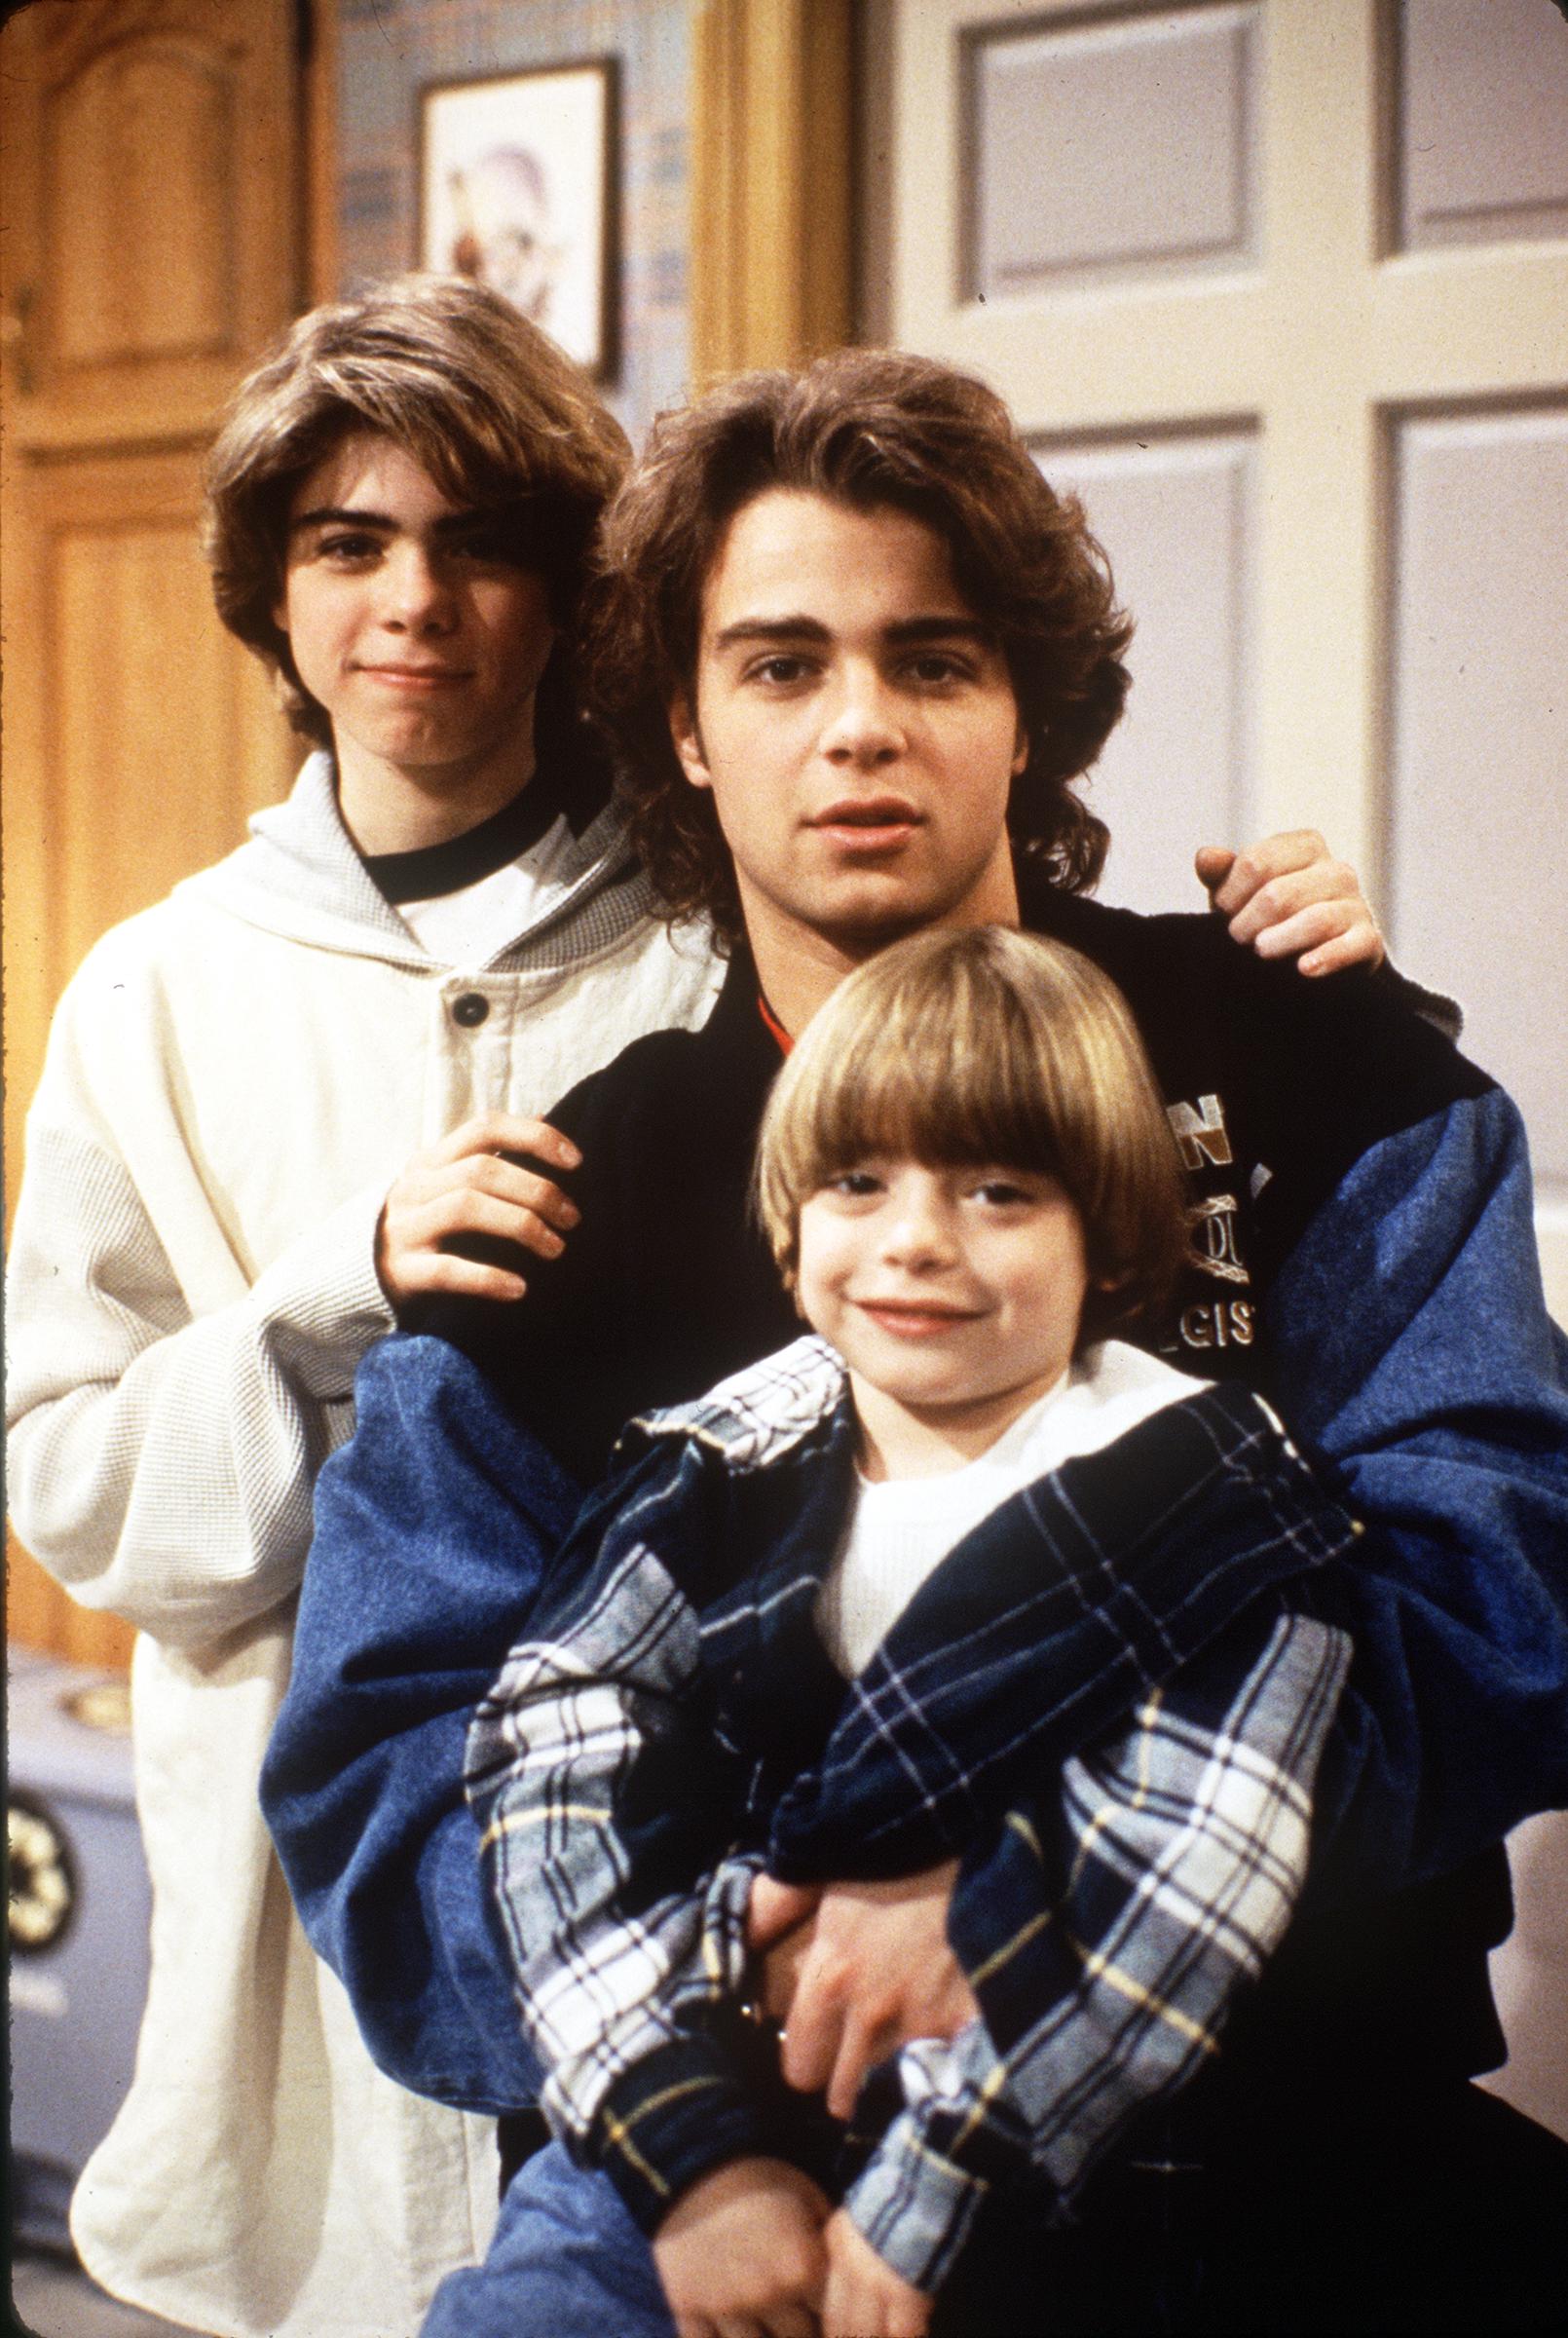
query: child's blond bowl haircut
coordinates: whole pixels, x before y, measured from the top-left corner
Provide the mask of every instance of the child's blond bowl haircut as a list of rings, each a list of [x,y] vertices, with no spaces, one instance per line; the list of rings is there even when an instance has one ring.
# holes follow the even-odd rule
[[[1050,1175],[1066,1190],[1082,1217],[1091,1277],[1081,1339],[1088,1341],[1164,1300],[1185,1248],[1180,1170],[1174,1138],[1130,1010],[1112,981],[1079,954],[1060,944],[999,926],[927,930],[883,950],[846,978],[812,1019],[774,1085],[762,1127],[756,1173],[756,1209],[780,1269],[793,1287],[800,1213],[806,1200],[843,1171],[875,1155],[918,1159],[931,1166],[991,1166]]]
[[[597,520],[630,461],[626,437],[579,367],[500,294],[467,279],[417,274],[393,279],[308,313],[239,388],[207,462],[204,540],[218,612],[225,624],[275,671],[285,709],[298,730],[320,746],[332,743],[326,714],[303,689],[275,613],[283,594],[290,507],[296,486],[347,436],[359,431],[385,434],[410,454],[453,500],[492,514],[502,543],[546,583],[554,623],[570,638]]]

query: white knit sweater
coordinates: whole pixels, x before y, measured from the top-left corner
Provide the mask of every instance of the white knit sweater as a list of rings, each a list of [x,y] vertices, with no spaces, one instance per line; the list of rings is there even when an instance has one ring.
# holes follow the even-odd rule
[[[653,919],[614,812],[601,814],[529,928],[477,974],[435,963],[373,888],[340,823],[327,758],[316,756],[286,805],[258,817],[252,842],[96,945],[61,1000],[32,1115],[9,1274],[9,1417],[12,1512],[22,1538],[77,1598],[140,1627],[132,1677],[138,1803],[154,1887],[152,1984],[132,2091],[77,2190],[72,2228],[87,2265],[109,2289],[155,2312],[229,2338],[413,2338],[436,2280],[484,2248],[495,2208],[496,2164],[489,2125],[417,2100],[373,2071],[340,1987],[306,1945],[256,1809],[256,1773],[285,1679],[317,1467],[349,1431],[356,1362],[391,1321],[371,1259],[380,1200],[411,1152],[483,1109],[540,1112],[644,1030],[704,1021],[718,982],[705,941],[676,947]],[[484,1019],[458,1023],[451,1007],[467,992],[487,1000]]]

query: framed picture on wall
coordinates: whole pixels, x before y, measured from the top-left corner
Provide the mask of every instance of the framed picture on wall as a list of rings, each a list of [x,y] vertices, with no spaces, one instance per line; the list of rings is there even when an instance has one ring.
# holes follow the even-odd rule
[[[616,281],[617,91],[615,59],[596,59],[424,88],[419,98],[419,265],[471,276],[502,292],[598,380],[611,379],[616,363]]]

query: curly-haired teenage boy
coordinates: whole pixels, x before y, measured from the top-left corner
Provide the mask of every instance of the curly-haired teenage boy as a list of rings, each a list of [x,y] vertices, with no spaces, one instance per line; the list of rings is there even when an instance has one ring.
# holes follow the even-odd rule
[[[312,754],[287,804],[261,816],[245,848],[102,942],[64,998],[32,1123],[12,1258],[8,1391],[13,1504],[21,1532],[75,1596],[137,1623],[137,1753],[157,1907],[153,1990],[133,2093],[79,2193],[74,2230],[104,2282],[166,2315],[225,2332],[394,2338],[415,2328],[433,2279],[483,2244],[494,2197],[489,2133],[399,2097],[375,2079],[333,1983],[309,1957],[254,1813],[255,1769],[284,1677],[317,1466],[349,1430],[356,1361],[419,1294],[517,1287],[463,1251],[501,1231],[548,1253],[574,1219],[550,1173],[575,1156],[535,1114],[643,1031],[702,1021],[718,979],[700,923],[672,944],[576,705],[574,640],[589,539],[627,460],[623,434],[579,374],[504,299],[458,279],[397,281],[311,313],[243,386],[210,459],[205,535],[220,616],[270,669]],[[1311,841],[1281,839],[1229,878],[1250,921],[1312,898],[1352,956],[1379,947],[1352,880]]]
[[[1064,939],[1110,972],[1132,1002],[1186,1164],[1193,1241],[1168,1323],[1140,1334],[1212,1376],[1258,1385],[1339,1472],[1369,1530],[1354,1559],[1325,1568],[1312,1595],[1358,1651],[1320,1774],[1335,1877],[1362,1898],[1325,2004],[1322,1973],[1300,1981],[1315,2046],[1281,2059],[1295,2177],[1325,2178],[1315,2125],[1354,2086],[1367,2159],[1421,2138],[1433,2093],[1469,2128],[1448,2205],[1484,2217],[1488,2191],[1468,2178],[1509,2158],[1467,2078],[1500,2058],[1485,1956],[1510,1920],[1498,1838],[1520,1815],[1568,1795],[1568,1394],[1535,1263],[1523,1139],[1509,1100],[1376,978],[1314,985],[1231,946],[1216,920],[1134,918],[1084,898],[1098,848],[1068,786],[1117,717],[1125,643],[1102,560],[987,389],[934,362],[859,351],[729,386],[663,423],[609,520],[593,635],[594,694],[621,752],[644,854],[675,906],[704,904],[732,937],[724,993],[702,1031],[640,1040],[553,1114],[580,1149],[579,1224],[512,1306],[445,1311],[441,1339],[399,1335],[365,1362],[355,1439],[323,1475],[292,1682],[263,1787],[311,1934],[344,1977],[378,2057],[406,2081],[477,2107],[522,2104],[539,2079],[513,2013],[460,1786],[465,1716],[524,1626],[541,1566],[627,1415],[691,1397],[788,1338],[790,1315],[743,1203],[756,1128],[782,1051],[849,968],[921,924],[1018,924]],[[849,1882],[824,1888],[782,2055],[786,2077],[809,2090],[931,2028],[951,1973],[943,1890],[887,1910],[868,1902]],[[1155,1633],[1148,1678],[1193,1655],[1194,1582],[1137,1585]],[[1040,1710],[1071,1716],[1083,1692],[1083,1638],[1040,1646],[1032,1690]],[[765,1874],[752,1891],[752,1925],[765,1941],[814,1898]],[[578,2211],[548,2152],[531,2168],[564,2232]],[[1084,1620],[1090,1641],[1115,1645],[1131,1626],[1117,1600]]]

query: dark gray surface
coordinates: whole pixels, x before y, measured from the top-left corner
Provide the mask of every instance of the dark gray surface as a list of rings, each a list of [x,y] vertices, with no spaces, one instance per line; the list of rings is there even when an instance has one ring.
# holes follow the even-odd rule
[[[79,2269],[46,2256],[21,2256],[13,2261],[11,2281],[13,2327],[37,2338],[192,2338],[196,2335],[111,2299]]]

